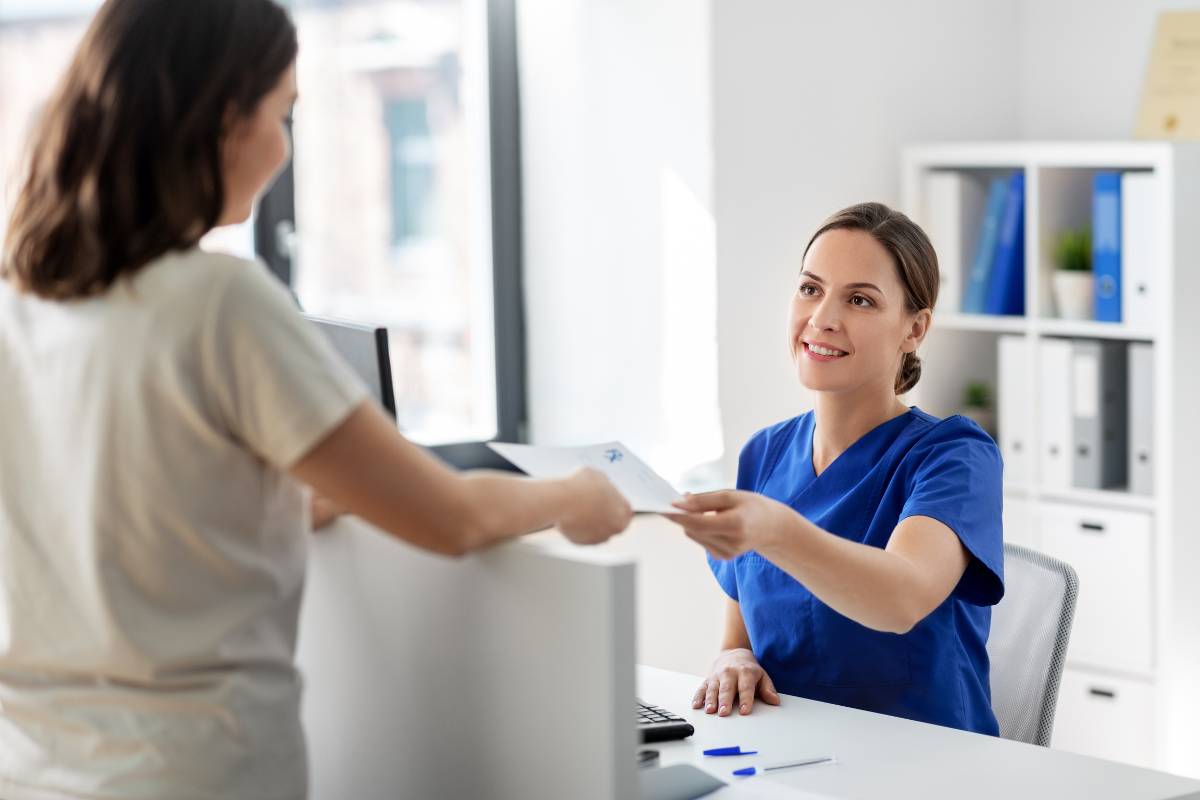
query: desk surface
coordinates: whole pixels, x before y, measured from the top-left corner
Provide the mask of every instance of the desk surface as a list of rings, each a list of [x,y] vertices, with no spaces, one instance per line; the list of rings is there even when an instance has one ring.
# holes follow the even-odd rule
[[[1132,766],[785,695],[779,708],[756,703],[750,716],[717,718],[691,709],[690,700],[701,678],[643,666],[638,668],[638,697],[686,717],[697,730],[688,740],[647,745],[660,751],[661,766],[688,762],[748,791],[753,781],[763,796],[787,796],[786,788],[798,790],[796,797],[883,798],[1002,800],[1045,797],[1096,800],[1200,800],[1200,781]],[[797,768],[766,777],[734,778],[730,772],[741,767],[824,755],[835,755],[837,763]],[[715,758],[701,756],[703,749],[735,745],[760,751],[758,756]],[[744,796],[739,790],[720,790],[713,798]]]

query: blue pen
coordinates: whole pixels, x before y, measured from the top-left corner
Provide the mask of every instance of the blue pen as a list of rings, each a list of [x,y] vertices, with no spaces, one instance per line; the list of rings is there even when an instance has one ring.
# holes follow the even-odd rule
[[[754,767],[750,767],[734,770],[732,774],[736,776],[750,776],[754,775],[759,771],[763,772],[824,763],[831,763],[835,761],[834,756],[827,756],[808,759],[792,762],[771,765],[764,767],[760,770]]]
[[[741,750],[740,746],[733,746],[729,747],[723,747],[708,749],[703,751],[704,756],[722,757],[723,756],[737,756],[757,754],[758,751],[749,750],[745,751]]]

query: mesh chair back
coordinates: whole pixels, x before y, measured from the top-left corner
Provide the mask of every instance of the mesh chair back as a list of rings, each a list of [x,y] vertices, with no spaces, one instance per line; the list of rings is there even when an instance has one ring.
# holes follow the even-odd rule
[[[1075,571],[1066,563],[1021,546],[1004,544],[1005,596],[993,610],[990,634],[987,644],[990,662],[992,706],[999,723],[1001,737],[1044,746],[1049,745],[1065,656],[1076,603],[1078,581]]]

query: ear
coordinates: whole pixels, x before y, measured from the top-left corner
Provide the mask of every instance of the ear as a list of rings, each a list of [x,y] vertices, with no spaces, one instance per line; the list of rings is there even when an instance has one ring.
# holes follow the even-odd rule
[[[902,352],[909,353],[915,353],[925,338],[932,324],[932,313],[930,309],[923,309],[915,313],[910,323],[909,328],[901,347]]]

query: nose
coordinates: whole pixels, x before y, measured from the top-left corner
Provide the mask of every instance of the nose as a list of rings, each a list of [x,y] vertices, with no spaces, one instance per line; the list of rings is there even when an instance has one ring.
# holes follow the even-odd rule
[[[839,307],[833,297],[825,296],[813,311],[808,322],[808,326],[818,331],[837,331],[840,326],[840,320]]]

